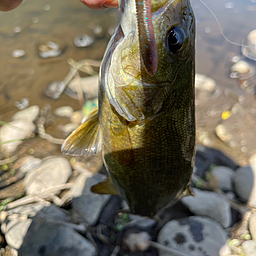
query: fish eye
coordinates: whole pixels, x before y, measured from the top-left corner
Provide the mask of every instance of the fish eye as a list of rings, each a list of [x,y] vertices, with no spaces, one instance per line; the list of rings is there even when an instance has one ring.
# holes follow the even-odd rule
[[[173,27],[168,31],[167,36],[167,48],[169,52],[175,53],[179,51],[182,47],[185,39],[185,37],[184,33],[182,29],[178,27]]]

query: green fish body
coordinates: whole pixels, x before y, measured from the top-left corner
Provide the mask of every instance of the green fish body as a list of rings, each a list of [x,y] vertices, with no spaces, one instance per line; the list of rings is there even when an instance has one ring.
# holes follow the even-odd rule
[[[98,153],[102,148],[105,165],[110,175],[107,181],[92,187],[92,191],[98,193],[120,194],[128,203],[131,213],[152,217],[162,208],[175,202],[183,195],[191,194],[189,186],[194,164],[195,144],[195,106],[194,81],[195,71],[195,20],[189,0],[151,0],[152,21],[157,58],[157,63],[143,59],[141,51],[145,42],[149,37],[138,29],[138,17],[140,13],[136,16],[136,8],[137,0],[121,0],[119,7],[119,14],[120,22],[108,46],[103,59],[100,72],[99,107],[90,114],[82,125],[68,137],[63,146],[62,150],[64,154],[77,155]],[[151,69],[146,65],[156,65]]]

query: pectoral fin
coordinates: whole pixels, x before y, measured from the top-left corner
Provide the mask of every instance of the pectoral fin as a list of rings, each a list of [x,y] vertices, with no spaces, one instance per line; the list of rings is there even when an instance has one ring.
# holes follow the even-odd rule
[[[119,195],[118,191],[115,189],[113,184],[110,178],[108,177],[106,180],[91,187],[91,192],[99,194],[106,194]]]
[[[84,122],[74,131],[72,133],[64,142],[61,149],[64,156],[65,155],[70,155],[74,156],[89,155],[95,154],[101,151],[102,141],[102,131],[101,133],[98,117],[98,108],[94,108],[91,112],[86,118]]]

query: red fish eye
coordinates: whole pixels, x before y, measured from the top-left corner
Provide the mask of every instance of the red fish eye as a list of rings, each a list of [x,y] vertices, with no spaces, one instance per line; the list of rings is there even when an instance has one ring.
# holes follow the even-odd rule
[[[167,36],[167,48],[169,52],[175,53],[179,51],[182,47],[185,39],[184,33],[182,29],[178,27],[173,27],[168,31]]]

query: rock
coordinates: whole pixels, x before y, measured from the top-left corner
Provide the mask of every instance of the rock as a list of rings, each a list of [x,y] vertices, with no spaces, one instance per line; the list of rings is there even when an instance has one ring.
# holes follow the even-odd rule
[[[27,156],[23,157],[16,162],[15,165],[19,165],[19,168],[22,173],[26,173],[34,169],[42,163],[42,160],[38,158],[36,158],[32,156]]]
[[[77,124],[81,124],[81,122],[83,118],[83,116],[82,111],[76,111],[74,112],[73,112],[70,118],[70,121],[73,123]]]
[[[71,116],[74,111],[72,107],[68,106],[64,106],[60,107],[56,109],[55,109],[54,113],[58,116],[63,117],[71,117]]]
[[[252,167],[250,166],[244,166],[246,167],[241,167],[235,172],[234,179],[234,189],[236,193],[244,202],[249,204],[254,207],[256,206],[256,169],[252,169]]]
[[[242,247],[246,256],[256,256],[256,242],[251,240],[243,242]]]
[[[93,76],[78,78],[74,78],[68,85],[65,91],[66,94],[71,97],[75,99],[78,99],[77,90],[77,86],[81,87],[82,90],[85,98],[88,100],[89,99],[94,99],[98,97],[98,74],[97,76]]]
[[[77,36],[74,38],[74,42],[75,46],[80,47],[78,48],[83,47],[87,47],[93,44],[95,40],[94,38],[86,34],[84,34],[82,35]]]
[[[50,41],[48,41],[39,45],[38,46],[38,54],[41,58],[46,59],[44,58],[56,57],[62,54],[66,49],[66,47],[62,46],[61,47],[58,43]]]
[[[256,29],[254,30],[253,30],[248,34],[247,38],[243,43],[242,51],[243,55],[255,61],[256,61]]]
[[[150,245],[150,241],[151,239],[148,233],[146,232],[142,232],[140,233],[136,233],[138,234],[133,233],[129,234],[124,240],[124,244],[128,247],[130,251],[135,252],[136,250],[143,251],[147,250],[148,249]]]
[[[106,179],[105,175],[97,174],[91,177],[85,173],[81,173],[76,180],[72,189],[73,200],[72,202],[73,212],[72,210],[73,217],[76,221],[80,222],[84,222],[90,225],[94,224],[97,220],[101,212],[102,208],[106,205],[110,198],[110,195],[101,195],[93,193],[90,190],[92,186]]]
[[[234,175],[234,171],[231,169],[227,167],[223,166],[218,166],[214,168],[211,173],[213,175],[217,178],[218,182],[218,186],[221,190],[228,191],[232,191],[232,180]]]
[[[196,172],[195,174],[200,177],[203,178],[206,171],[209,170],[212,165],[222,166],[226,166],[232,169],[232,170],[236,170],[239,166],[230,158],[227,156],[222,152],[216,149],[207,147],[201,145],[197,145],[196,148],[196,156],[195,160]]]
[[[150,229],[156,226],[157,224],[156,220],[142,216],[135,215],[133,214],[129,214],[128,216],[131,221],[125,226],[135,226],[141,229]]]
[[[55,206],[41,203],[32,204],[16,208],[7,212],[9,216],[14,216],[16,215],[20,217],[9,221],[7,218],[3,224],[2,223],[1,229],[5,236],[7,244],[15,249],[19,249],[23,243],[29,229],[36,215],[39,215],[46,218],[60,220],[64,221],[68,219],[68,216],[61,210]]]
[[[58,256],[85,256],[96,256],[97,254],[96,250],[92,244],[86,239],[74,230],[68,226],[62,225],[57,222],[48,220],[44,218],[35,219],[30,227],[29,233],[27,235],[19,251],[19,256],[51,255]]]
[[[219,256],[219,252],[223,246],[226,242],[227,236],[225,232],[217,222],[209,218],[205,217],[192,216],[184,219],[173,220],[164,225],[160,231],[158,235],[157,241],[161,244],[165,246],[176,250],[182,253],[185,253],[190,256]],[[163,256],[180,255],[178,254],[172,254],[159,250],[159,256]]]
[[[14,51],[13,49],[12,56],[12,57],[17,58],[23,57],[25,55],[25,51],[22,49],[15,49]]]
[[[221,123],[216,126],[215,129],[216,134],[220,140],[224,142],[229,146],[233,148],[238,146],[238,144],[236,140],[233,136],[234,135],[230,132],[230,128],[226,125]]]
[[[10,154],[15,151],[18,145],[22,143],[21,139],[22,140],[30,136],[34,130],[35,129],[35,125],[31,122],[30,122],[23,120],[17,120],[10,122],[2,127],[1,126],[0,133],[0,141],[1,143],[9,141],[18,140],[20,140],[14,142],[3,144],[1,146],[2,151],[6,154]]]
[[[256,241],[256,213],[253,213],[250,218],[249,223],[249,228],[252,239],[252,240]]]
[[[225,228],[229,227],[231,224],[231,211],[230,206],[227,200],[223,197],[214,192],[202,191],[198,189],[192,189],[195,193],[195,197],[189,196],[182,198],[181,201],[188,207],[190,211],[197,215],[210,217],[211,218],[215,220],[219,223]]]
[[[201,91],[205,91],[214,92],[216,86],[216,82],[212,79],[204,75],[200,74],[197,73],[195,76],[195,88]]]
[[[76,129],[79,125],[75,123],[69,123],[65,125],[63,125],[63,127],[61,129],[62,132],[66,134],[69,134]]]
[[[60,81],[54,81],[50,83],[44,93],[45,95],[54,99],[58,99],[62,94],[65,88],[65,86],[64,82]]]
[[[21,98],[21,100],[20,101],[16,101],[14,102],[14,106],[16,106],[19,110],[20,108],[20,110],[28,107],[29,105],[29,99],[27,98]]]
[[[40,109],[39,108],[37,105],[35,105],[25,109],[18,112],[13,116],[13,120],[23,120],[32,122],[38,117]]]
[[[230,77],[233,78],[238,78],[242,80],[248,79],[249,78],[253,76],[255,72],[254,68],[247,62],[242,60],[241,60],[237,62],[231,67],[231,72]]]
[[[28,173],[27,174],[24,180],[25,185],[27,194],[32,194],[34,195],[42,193],[45,190],[51,187],[52,187],[66,183],[71,174],[71,168],[69,163],[68,160],[63,157],[49,157],[51,158],[46,158],[37,168],[32,170]]]

